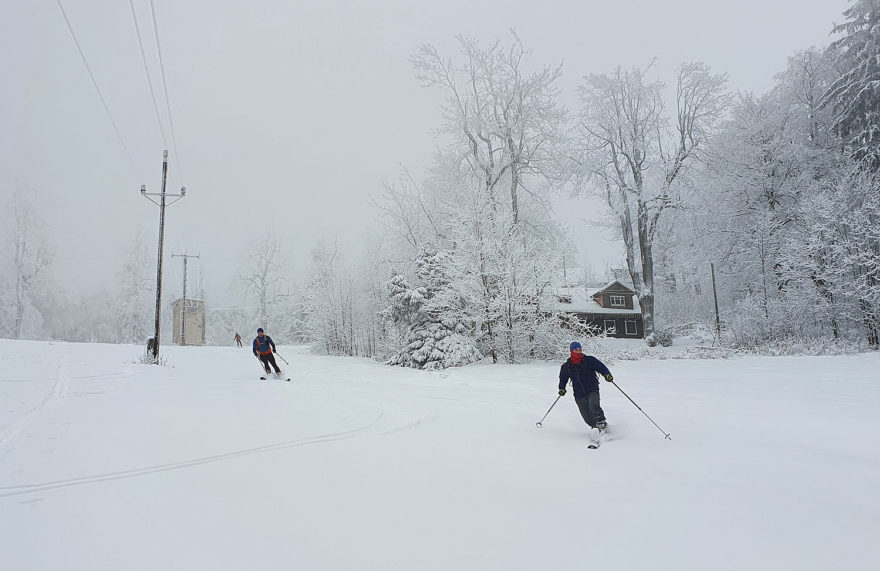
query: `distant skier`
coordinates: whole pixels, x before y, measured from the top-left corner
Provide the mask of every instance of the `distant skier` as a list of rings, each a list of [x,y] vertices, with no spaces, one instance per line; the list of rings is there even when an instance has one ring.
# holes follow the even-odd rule
[[[591,428],[598,428],[601,437],[607,427],[605,415],[600,405],[599,385],[597,375],[600,374],[609,382],[613,381],[613,376],[605,365],[595,357],[583,354],[581,344],[575,341],[570,344],[570,357],[561,367],[559,377],[558,394],[563,397],[566,393],[566,385],[570,379],[573,385],[575,401],[584,420]]]
[[[273,353],[277,350],[272,338],[264,334],[263,328],[258,328],[256,337],[253,342],[253,353],[260,359],[267,374],[271,372],[270,365],[274,368],[276,373],[280,374],[281,370],[275,361]]]
[[[243,347],[242,343],[242,339],[239,333],[237,331],[235,334],[234,341],[236,342],[238,347]]]

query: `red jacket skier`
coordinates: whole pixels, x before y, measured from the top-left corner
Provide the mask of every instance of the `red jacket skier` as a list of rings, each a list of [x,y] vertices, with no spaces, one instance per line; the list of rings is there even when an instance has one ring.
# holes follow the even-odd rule
[[[274,368],[276,373],[280,374],[281,370],[275,361],[273,353],[277,351],[274,343],[269,335],[264,335],[264,329],[258,328],[256,337],[253,342],[253,352],[261,361],[267,374],[271,372],[270,365]]]

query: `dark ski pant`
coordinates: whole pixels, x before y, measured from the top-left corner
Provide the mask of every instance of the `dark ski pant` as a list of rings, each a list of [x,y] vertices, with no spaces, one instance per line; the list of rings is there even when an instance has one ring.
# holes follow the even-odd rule
[[[276,373],[281,373],[280,367],[276,364],[273,353],[269,353],[264,355],[259,355],[259,358],[262,363],[266,373],[271,373],[270,364],[274,367]]]
[[[575,400],[581,415],[586,423],[592,428],[597,428],[597,423],[606,421],[604,413],[600,405],[600,401],[599,390],[588,392],[586,396],[582,398],[576,398]]]

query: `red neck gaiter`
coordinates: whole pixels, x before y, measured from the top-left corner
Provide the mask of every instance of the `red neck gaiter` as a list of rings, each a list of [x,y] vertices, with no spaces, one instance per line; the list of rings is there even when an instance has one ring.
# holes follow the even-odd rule
[[[574,351],[570,351],[571,357],[571,361],[576,365],[580,363],[580,362],[583,358],[583,353],[575,353]]]

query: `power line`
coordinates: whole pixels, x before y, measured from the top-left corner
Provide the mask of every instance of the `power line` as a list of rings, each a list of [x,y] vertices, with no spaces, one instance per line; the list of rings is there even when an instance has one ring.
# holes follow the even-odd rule
[[[69,19],[61,3],[61,0],[55,0],[58,6],[66,23],[68,29],[84,64],[95,89],[124,151],[133,168],[134,162],[130,154],[117,125],[112,115],[91,68],[79,42]]]
[[[133,0],[129,0],[138,42],[150,91],[157,120],[163,141],[163,146],[167,148],[167,141],[163,125],[161,119],[157,101],[155,96],[153,84],[146,59],[145,52],[140,31]]]
[[[153,0],[150,0],[150,5],[159,60],[161,73],[170,129],[172,137],[172,142],[177,158],[176,165],[180,178],[183,179],[182,170],[180,167],[180,155],[176,140],[176,135],[173,122],[167,84],[166,76],[160,43],[157,19]]]

